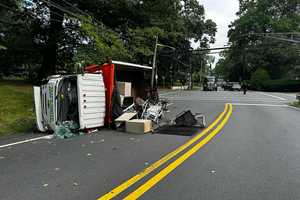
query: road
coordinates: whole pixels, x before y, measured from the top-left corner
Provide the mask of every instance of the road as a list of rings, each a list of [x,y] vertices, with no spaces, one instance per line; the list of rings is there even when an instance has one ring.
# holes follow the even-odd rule
[[[170,118],[180,111],[189,109],[195,112],[205,113],[209,124],[215,123],[214,127],[210,127],[193,137],[157,134],[135,135],[101,129],[98,133],[87,136],[81,136],[66,140],[48,139],[42,139],[8,147],[4,145],[38,136],[29,135],[0,138],[0,199],[10,200],[21,199],[25,200],[46,199],[97,199],[101,197],[109,197],[133,199],[138,196],[142,199],[268,199],[300,199],[300,121],[300,111],[287,106],[288,102],[296,100],[293,94],[250,92],[245,96],[238,92],[165,91],[161,96],[169,99],[171,103],[170,108],[171,112],[166,115]]]

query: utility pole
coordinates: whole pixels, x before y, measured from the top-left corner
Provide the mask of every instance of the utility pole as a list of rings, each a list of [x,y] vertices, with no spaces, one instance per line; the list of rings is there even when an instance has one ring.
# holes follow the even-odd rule
[[[202,81],[202,59],[201,57],[200,64],[200,87],[201,89]]]
[[[168,45],[160,44],[158,42],[158,36],[156,36],[155,48],[154,53],[152,66],[152,70],[151,85],[151,89],[153,92],[155,88],[155,84],[157,84],[157,65],[156,67],[157,53],[158,47],[163,47],[172,49],[173,51],[177,50],[173,47]]]
[[[152,67],[152,71],[151,86],[151,90],[154,91],[154,87],[156,75],[156,60],[157,54],[158,40],[158,36],[156,36],[155,48],[154,53]]]
[[[188,84],[189,90],[192,90],[193,86],[192,73],[192,51],[188,51],[190,52],[189,59],[189,86]]]

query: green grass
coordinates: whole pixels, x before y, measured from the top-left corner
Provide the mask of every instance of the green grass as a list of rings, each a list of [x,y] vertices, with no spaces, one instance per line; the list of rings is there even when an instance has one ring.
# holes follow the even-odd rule
[[[300,102],[294,102],[289,105],[300,108]]]
[[[31,132],[34,126],[33,98],[32,85],[22,81],[0,81],[0,135],[4,135],[16,133],[22,133]]]

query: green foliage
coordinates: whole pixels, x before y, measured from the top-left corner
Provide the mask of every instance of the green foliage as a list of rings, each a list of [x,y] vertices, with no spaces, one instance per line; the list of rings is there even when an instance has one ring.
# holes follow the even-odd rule
[[[257,90],[261,90],[264,82],[270,79],[270,77],[268,73],[265,69],[260,68],[256,70],[252,75],[250,81],[251,89]]]
[[[83,36],[83,44],[79,45],[74,59],[75,61],[83,64],[92,63],[104,63],[107,57],[114,57],[114,59],[126,59],[130,58],[130,56],[122,41],[117,34],[103,25],[99,24],[94,24],[90,18],[86,18],[82,23],[81,28],[81,32]]]
[[[156,36],[161,37],[165,36],[165,34],[163,30],[157,27],[146,27],[148,28],[143,28],[129,29],[128,38],[128,43],[127,47],[130,51],[133,58],[134,62],[145,64],[149,64],[153,55],[153,51],[155,44],[155,38]]]
[[[217,25],[210,19],[206,19],[204,7],[196,0],[145,0],[141,1],[137,0],[78,0],[67,3],[59,0],[51,0],[51,3],[58,4],[59,8],[40,1],[9,0],[6,3],[14,12],[0,8],[0,45],[7,47],[7,50],[0,49],[0,63],[1,71],[12,72],[6,69],[10,66],[24,66],[31,71],[35,71],[42,78],[52,73],[63,71],[70,72],[79,64],[83,66],[88,63],[103,63],[108,56],[116,60],[121,60],[143,64],[151,65],[155,41],[155,37],[159,35],[159,42],[176,48],[176,55],[166,48],[159,48],[157,59],[159,74],[167,74],[166,80],[170,82],[170,74],[177,71],[186,72],[189,68],[179,63],[189,63],[189,57],[187,53],[191,47],[190,39],[200,42],[201,47],[208,47],[214,40]],[[195,71],[199,70],[199,61],[206,63],[206,54],[192,58]],[[40,70],[35,66],[41,66]]]
[[[300,90],[300,81],[298,80],[290,80],[282,79],[278,79],[276,80],[272,80],[264,81],[262,85],[262,90],[272,92],[299,92]]]
[[[260,66],[267,70],[272,79],[277,79],[286,77],[289,71],[294,70],[300,62],[299,55],[299,45],[283,41],[257,34],[258,33],[273,33],[296,32],[300,32],[299,21],[300,21],[299,8],[297,1],[293,0],[240,0],[240,10],[238,13],[238,19],[233,22],[230,26],[230,31],[228,32],[229,40],[231,47],[224,55],[225,61],[221,59],[219,67],[218,71],[224,73],[231,80],[249,79]],[[273,35],[271,36],[290,39],[292,35],[286,34]]]

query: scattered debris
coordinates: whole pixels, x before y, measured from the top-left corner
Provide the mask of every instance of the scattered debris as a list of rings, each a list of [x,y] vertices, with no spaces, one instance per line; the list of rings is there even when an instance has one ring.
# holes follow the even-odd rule
[[[94,141],[90,141],[90,144],[94,144],[95,142]]]
[[[0,160],[5,159],[5,157],[4,156],[0,156]]]
[[[112,147],[112,150],[117,150],[117,147]]]
[[[215,170],[211,170],[211,174],[215,174],[217,172]]]
[[[97,132],[99,130],[95,128],[91,129],[87,129],[85,130],[87,134],[91,135],[93,133]]]
[[[45,187],[48,187],[48,184],[46,183],[41,186]]]
[[[79,186],[79,185],[76,181],[75,183],[74,181],[73,186]]]
[[[178,114],[173,121],[173,124],[174,122],[176,126],[195,126],[203,128],[206,127],[206,120],[204,115],[202,114],[196,114],[194,115],[189,109],[188,111],[184,111]]]
[[[103,143],[103,142],[106,140],[102,139],[99,141]]]
[[[78,134],[78,128],[79,128],[78,124],[73,121],[64,121],[63,123],[58,125],[55,129],[54,136],[61,139],[65,139],[70,138],[74,136],[76,135],[74,134]]]
[[[129,138],[129,140],[133,141],[134,140],[136,139],[134,138]]]
[[[115,120],[116,127],[122,127],[120,126],[124,125],[125,122],[128,121],[136,116],[137,114],[136,112],[130,113],[132,112],[126,112],[128,113],[123,113],[121,116],[116,119]]]
[[[54,171],[59,171],[61,169],[59,168],[55,168]]]
[[[87,157],[91,157],[93,155],[91,153],[87,153],[86,155]]]
[[[191,136],[199,132],[199,129],[202,128],[206,127],[206,120],[204,115],[202,114],[194,114],[189,110],[187,111],[183,111],[176,115],[176,117],[167,124],[163,125],[162,126],[155,129],[154,133],[162,134],[177,135],[187,136]]]
[[[85,147],[86,145],[85,144],[81,144],[81,147]]]
[[[147,166],[150,164],[147,162],[145,162],[144,165]]]
[[[54,135],[49,135],[45,137],[43,138],[45,139],[53,139]]]
[[[166,112],[168,110],[167,107],[168,102],[165,100],[160,101],[156,102],[152,102],[151,99],[149,99],[144,103],[143,107],[143,110],[141,116],[142,119],[148,119],[153,121],[154,123],[159,124],[159,122],[164,116],[165,118],[164,112]]]

